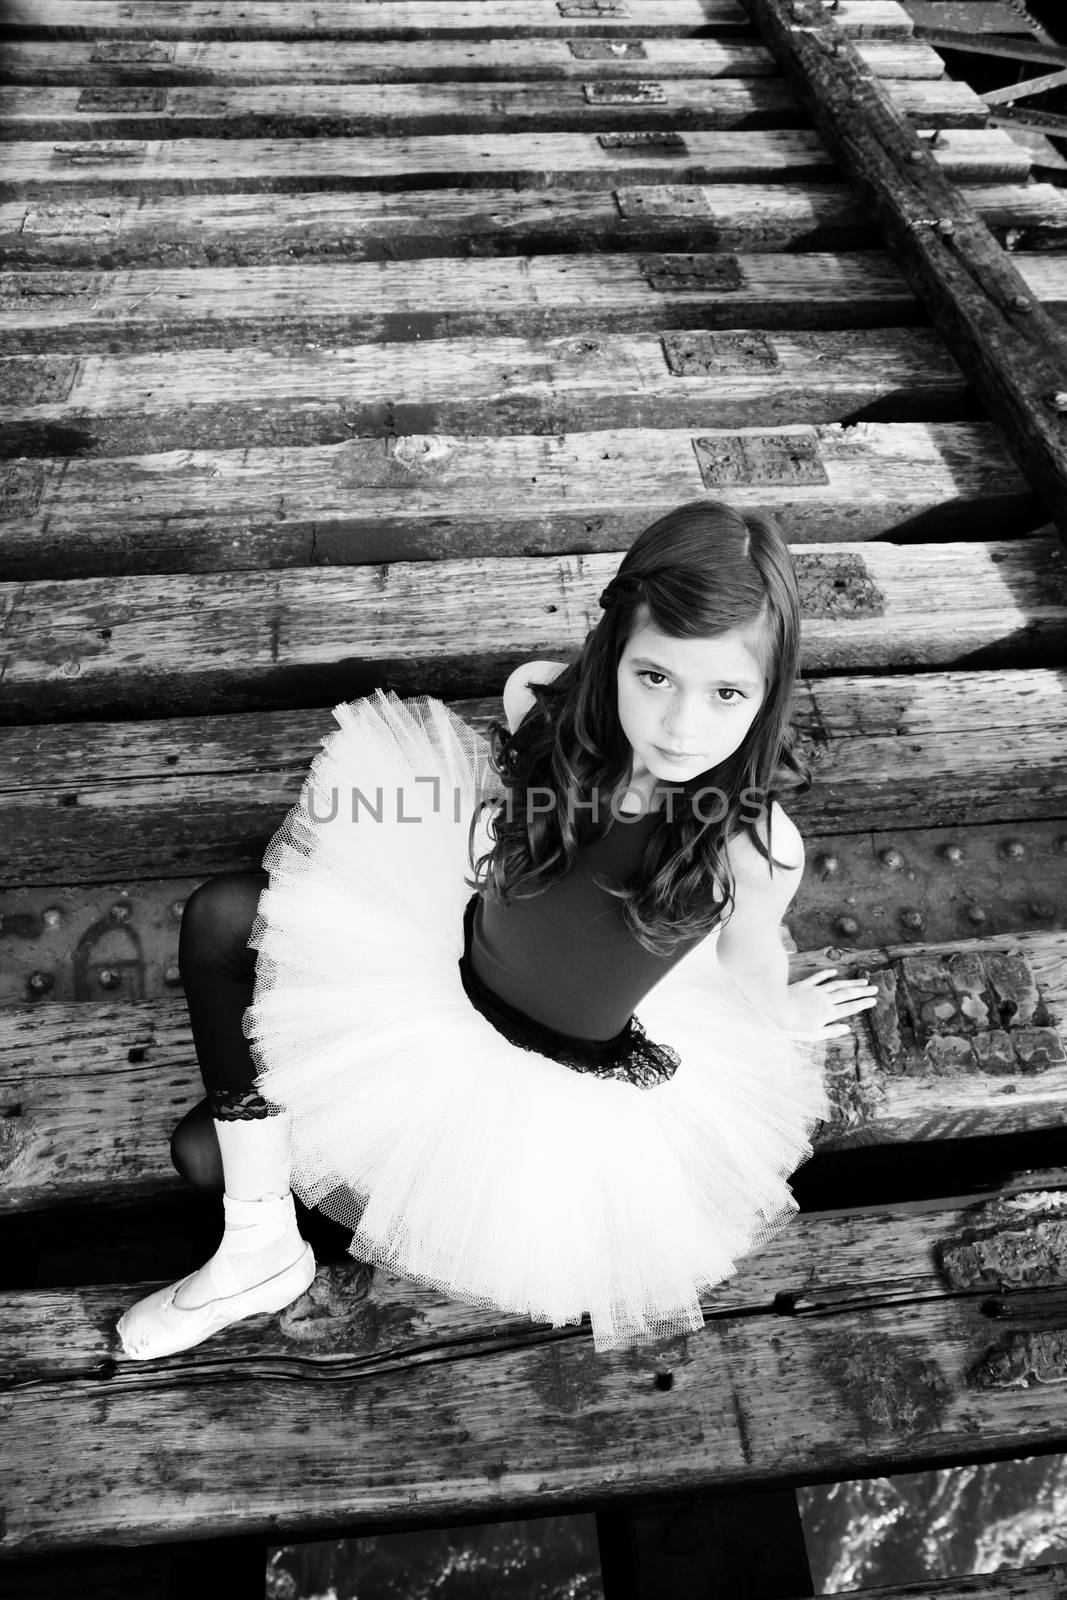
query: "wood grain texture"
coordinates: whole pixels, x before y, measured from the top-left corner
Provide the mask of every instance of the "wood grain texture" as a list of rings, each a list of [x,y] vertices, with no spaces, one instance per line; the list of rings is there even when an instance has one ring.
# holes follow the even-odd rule
[[[388,137],[424,135],[670,128],[688,130],[806,128],[809,119],[784,81],[682,80],[614,80],[587,72],[585,79],[560,82],[429,83],[345,86],[171,87],[162,93],[163,106],[142,106],[145,97],[113,89],[0,87],[0,139],[79,140],[353,136]],[[989,118],[988,106],[966,83],[906,79],[885,84],[903,115],[925,128],[985,128]]]
[[[318,699],[342,699],[386,685],[400,693],[463,693],[497,677],[503,660],[541,658],[566,640],[576,649],[600,616],[596,600],[618,557],[555,557],[536,572],[530,562],[413,562],[394,565],[80,579],[0,586],[6,723],[90,715],[303,706]],[[816,568],[800,656],[809,672],[1062,662],[1067,612],[1062,556],[1054,541],[1026,539],[1002,544],[840,545],[830,554],[797,548],[794,557]],[[470,643],[470,594],[485,596],[486,625]]]
[[[19,0],[7,0],[4,25],[16,36],[109,39],[299,39],[311,36],[359,40],[463,38],[476,39],[687,37],[693,34],[751,34],[752,24],[737,0],[627,0],[619,16],[563,16],[554,0],[376,0],[354,7],[342,0],[319,0],[313,11],[287,0],[258,0],[225,10],[208,0]],[[905,9],[893,0],[843,0],[836,13],[849,33],[863,38],[908,38],[915,31]]]
[[[746,181],[764,178],[821,180],[840,177],[836,164],[819,136],[805,131],[687,132],[683,135],[649,133],[642,142],[606,148],[598,141],[610,135],[561,132],[393,137],[135,140],[93,140],[64,144],[18,140],[5,149],[5,175],[0,192],[3,197],[109,194],[210,193],[338,188],[367,190],[511,184],[532,187],[604,188],[624,183]],[[932,159],[956,183],[1026,180],[1030,157],[1004,130],[953,128],[941,132]]]
[[[176,39],[163,42],[7,39],[0,64],[0,82],[41,84],[256,84],[467,81],[523,79],[586,79],[595,74],[618,78],[767,77],[778,74],[772,56],[760,42],[692,37],[604,41],[604,54],[590,57],[581,40],[526,38],[517,52],[514,42],[497,40],[363,41],[296,39],[278,42],[255,38],[240,42]],[[911,39],[860,39],[856,43],[861,57],[879,76],[891,79],[943,79],[945,63],[935,49]]]
[[[668,429],[592,431],[559,435],[405,435],[306,448],[171,452],[141,457],[23,461],[7,467],[4,577],[34,579],[42,557],[72,578],[117,572],[194,573],[263,569],[263,582],[289,584],[265,569],[616,551],[669,507],[706,494],[777,516],[789,542],[834,544],[885,538],[908,542],[904,551],[886,543],[868,554],[879,562],[930,560],[952,589],[951,566],[965,557],[932,547],[926,558],[914,542],[1026,534],[1044,521],[1040,507],[987,423],[858,423],[752,430],[760,460],[745,469],[744,433]],[[953,605],[962,632],[944,643],[944,650],[986,647],[1013,625],[1011,608],[991,639],[988,629],[1003,601],[1005,584],[990,570],[975,593],[975,629]],[[826,481],[797,482],[793,457],[805,464]],[[29,591],[17,601],[24,621],[31,615]],[[701,457],[729,470],[701,472]],[[986,615],[982,593],[992,595],[993,612]],[[13,664],[6,691],[17,694]],[[50,600],[63,591],[41,587]]]
[[[958,369],[937,338],[922,329],[827,332],[713,332],[698,327],[675,334],[624,335],[497,339],[478,336],[323,348],[319,342],[281,352],[255,346],[128,356],[0,357],[0,449],[6,456],[147,454],[173,449],[334,444],[354,435],[445,432],[554,433],[607,427],[761,427],[803,422],[955,420],[977,414]]]
[[[416,194],[302,192],[263,194],[63,198],[0,202],[0,258],[10,267],[179,267],[280,264],[299,256],[316,262],[466,257],[504,258],[536,251],[670,250],[675,251],[740,250],[746,252],[875,249],[881,244],[870,217],[841,184],[741,183],[624,185],[614,190],[434,189],[432,209]],[[1062,249],[1067,239],[1067,195],[1049,183],[979,185],[968,191],[971,201],[1000,242],[1014,251]]]
[[[322,352],[323,340],[419,340],[509,334],[582,335],[606,329],[748,329],[877,328],[923,321],[922,307],[892,258],[880,251],[847,253],[798,252],[785,255],[669,252],[528,256],[462,262],[441,258],[406,263],[402,271],[387,263],[262,266],[237,269],[171,268],[111,272],[21,271],[0,279],[0,352],[10,355],[104,348],[224,347],[244,343],[252,333],[311,343]],[[1067,253],[1015,256],[1030,292],[1057,318],[1067,317]]]
[[[628,1352],[594,1353],[584,1327],[551,1332],[524,1319],[476,1310],[356,1267],[322,1269],[311,1291],[280,1317],[245,1323],[173,1361],[140,1368],[117,1357],[113,1320],[141,1286],[3,1296],[4,1339],[24,1381],[3,1398],[7,1438],[20,1441],[3,1466],[7,1555],[95,1542],[151,1543],[178,1534],[400,1527],[480,1512],[487,1519],[625,1500],[671,1489],[695,1491],[782,1482],[783,1464],[791,1482],[1060,1449],[1067,1437],[1056,1383],[1023,1381],[1025,1370],[1056,1371],[1055,1345],[1042,1325],[1042,1288],[1061,1281],[1047,1242],[1040,1270],[1012,1291],[1013,1329],[991,1320],[989,1284],[948,1290],[938,1263],[977,1222],[1004,1239],[989,1252],[1009,1263],[1012,1237],[1041,1252],[1040,1214],[1056,1228],[1057,1196],[1041,1190],[992,1198],[968,1212],[948,1204],[920,1215],[898,1210],[799,1218],[705,1300],[708,1319],[700,1332]]]

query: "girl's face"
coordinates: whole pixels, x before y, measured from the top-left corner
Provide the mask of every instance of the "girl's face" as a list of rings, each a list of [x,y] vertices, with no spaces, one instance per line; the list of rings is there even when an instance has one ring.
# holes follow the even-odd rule
[[[755,652],[759,626],[750,624],[712,638],[681,639],[662,633],[651,622],[647,605],[640,606],[634,626],[617,667],[617,689],[620,723],[634,754],[632,777],[638,778],[645,770],[657,779],[675,784],[693,779],[733,754],[743,741],[762,704],[768,687]]]

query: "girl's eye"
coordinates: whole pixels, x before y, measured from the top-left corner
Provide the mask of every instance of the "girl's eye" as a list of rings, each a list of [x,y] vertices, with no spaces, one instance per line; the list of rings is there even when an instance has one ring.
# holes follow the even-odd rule
[[[731,687],[723,687],[715,691],[718,695],[731,697],[720,701],[721,704],[733,705],[746,698],[741,691]],[[639,669],[637,675],[641,680],[658,679],[662,682],[667,682],[666,675],[651,669]],[[659,684],[649,684],[649,687],[657,688]]]

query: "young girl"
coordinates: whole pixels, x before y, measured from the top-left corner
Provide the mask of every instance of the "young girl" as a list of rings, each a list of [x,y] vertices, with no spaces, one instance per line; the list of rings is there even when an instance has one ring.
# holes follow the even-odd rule
[[[491,745],[437,699],[381,693],[340,705],[295,806],[267,849],[262,873],[219,875],[194,891],[181,919],[180,964],[207,1098],[175,1130],[174,1161],[195,1183],[224,1183],[223,1242],[205,1267],[129,1309],[118,1324],[126,1354],[144,1360],[188,1348],[241,1317],[284,1308],[308,1288],[316,1264],[296,1225],[292,1193],[354,1231],[350,1253],[462,1300],[560,1326],[589,1315],[597,1352],[701,1329],[700,1298],[798,1211],[785,1179],[810,1152],[809,1133],[828,1112],[822,1073],[823,1040],[848,1033],[847,1018],[874,1004],[874,988],[822,972],[791,986],[779,925],[803,875],[803,842],[776,796],[808,781],[793,753],[788,711],[799,654],[798,594],[788,549],[772,520],[701,500],[662,517],[638,537],[600,598],[603,614],[574,661],[521,666],[503,688],[507,727],[491,725]]]

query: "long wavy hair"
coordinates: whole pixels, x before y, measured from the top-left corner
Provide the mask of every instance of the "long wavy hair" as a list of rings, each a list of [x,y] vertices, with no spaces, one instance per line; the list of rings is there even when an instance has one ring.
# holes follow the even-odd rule
[[[783,792],[809,787],[809,772],[795,752],[790,717],[792,693],[799,664],[799,602],[792,560],[780,530],[769,516],[742,512],[718,501],[690,501],[658,519],[637,537],[599,600],[605,611],[579,652],[552,682],[530,685],[535,701],[514,733],[498,720],[489,725],[492,770],[502,780],[504,795],[493,802],[492,847],[472,863],[475,876],[468,886],[503,904],[537,895],[571,868],[583,844],[608,826],[610,799],[631,775],[632,752],[618,713],[617,668],[643,603],[650,623],[673,638],[710,638],[741,627],[753,627],[753,646],[764,675],[765,697],[739,748],[719,765],[673,787],[672,806],[661,809],[650,828],[638,879],[620,887],[599,885],[624,903],[623,914],[635,938],[652,953],[669,954],[680,943],[709,933],[733,903],[735,885],[724,848],[731,837],[746,828],[760,854],[775,866],[770,837],[771,802]],[[692,803],[699,789],[720,789],[727,809],[711,821]],[[536,789],[553,800],[551,809],[528,805],[529,791]],[[768,849],[756,830],[765,813]],[[598,794],[599,821],[590,805]]]

